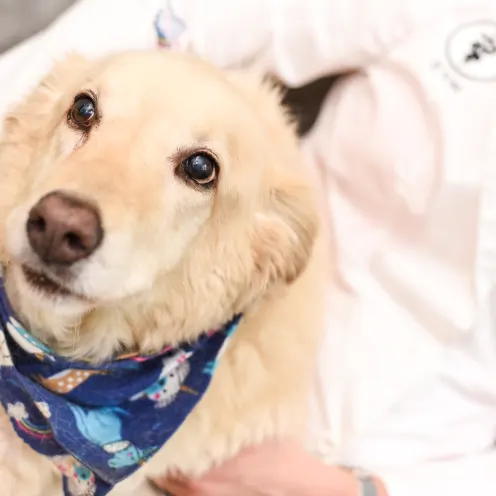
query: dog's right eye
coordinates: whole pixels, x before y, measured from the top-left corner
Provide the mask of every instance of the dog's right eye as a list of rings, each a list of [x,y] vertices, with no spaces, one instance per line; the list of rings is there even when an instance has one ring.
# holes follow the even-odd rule
[[[204,187],[212,186],[216,178],[217,172],[217,164],[214,158],[203,152],[192,155],[182,162],[182,167],[186,176],[197,184]]]
[[[68,119],[71,124],[76,127],[83,130],[89,130],[92,125],[94,124],[97,119],[97,112],[95,100],[89,94],[79,94],[75,99],[73,104],[68,113]]]

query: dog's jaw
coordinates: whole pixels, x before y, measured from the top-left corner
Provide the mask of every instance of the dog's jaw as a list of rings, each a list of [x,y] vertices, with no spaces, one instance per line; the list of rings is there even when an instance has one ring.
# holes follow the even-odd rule
[[[47,297],[30,287],[23,275],[21,265],[11,264],[5,274],[7,294],[11,304],[18,317],[33,334],[57,353],[72,358],[83,358],[98,362],[108,360],[118,352],[133,351],[152,353],[161,349],[166,345],[176,345],[180,342],[197,339],[201,333],[224,323],[240,310],[249,308],[252,302],[243,297],[236,308],[232,307],[228,286],[220,284],[215,273],[205,267],[202,278],[188,290],[185,286],[186,276],[180,269],[177,274],[165,276],[159,279],[151,290],[108,305],[91,306],[87,301],[64,297]],[[213,305],[198,311],[207,296],[212,294],[213,282],[217,282],[218,293],[213,298],[219,305]]]
[[[15,264],[10,264],[6,269],[4,275],[5,287],[9,301],[17,315],[37,338],[46,343],[53,343],[60,339],[64,339],[72,329],[76,329],[81,321],[82,316],[88,311],[88,303],[74,298],[64,297],[44,297],[26,281],[21,267]]]

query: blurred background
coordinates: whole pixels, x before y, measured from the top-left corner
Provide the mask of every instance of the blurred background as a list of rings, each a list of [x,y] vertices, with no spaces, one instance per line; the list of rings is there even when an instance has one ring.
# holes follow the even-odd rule
[[[0,0],[0,54],[27,38],[45,28],[60,14],[78,0]],[[305,134],[310,130],[318,115],[321,104],[328,92],[333,82],[329,77],[314,82],[307,86],[288,91],[286,95],[286,102],[292,109],[297,118],[301,135]]]
[[[51,21],[68,7],[76,1],[74,0],[0,0],[0,53],[49,25]]]

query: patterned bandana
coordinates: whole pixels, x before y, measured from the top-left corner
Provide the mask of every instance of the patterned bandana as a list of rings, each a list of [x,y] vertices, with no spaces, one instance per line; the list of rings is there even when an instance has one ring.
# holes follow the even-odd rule
[[[64,476],[64,494],[72,496],[102,496],[108,493],[114,485],[134,472],[159,450],[178,429],[206,391],[217,363],[240,319],[239,315],[219,330],[205,333],[196,343],[174,348],[167,348],[157,354],[149,356],[129,355],[118,357],[112,361],[96,366],[84,361],[72,361],[56,355],[24,329],[14,317],[5,292],[3,279],[0,278],[0,402],[9,416],[18,435],[37,452],[52,459]]]

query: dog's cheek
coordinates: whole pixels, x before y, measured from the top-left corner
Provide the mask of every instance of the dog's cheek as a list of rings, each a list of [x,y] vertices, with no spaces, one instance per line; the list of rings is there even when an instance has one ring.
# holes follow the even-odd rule
[[[84,135],[66,127],[62,126],[55,130],[53,139],[47,148],[48,156],[50,156],[53,162],[59,162],[68,157],[80,147],[84,142]]]
[[[5,143],[0,146],[0,162],[2,165],[0,168],[0,263],[7,263],[6,240],[7,219],[10,217],[15,206],[22,202],[23,195],[26,189],[26,174],[27,164],[30,159],[30,152],[28,148],[22,145],[17,146],[9,143]]]

